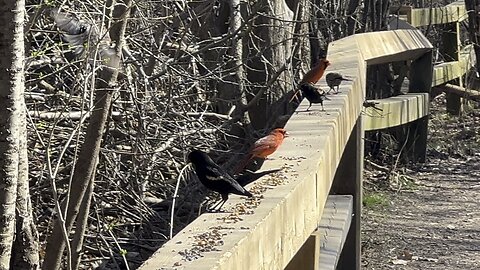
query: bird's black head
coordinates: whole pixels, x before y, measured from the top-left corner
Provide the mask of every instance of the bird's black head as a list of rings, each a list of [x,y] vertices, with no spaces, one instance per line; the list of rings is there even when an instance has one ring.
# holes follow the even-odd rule
[[[194,149],[188,155],[188,160],[194,164],[201,162],[204,162],[209,159],[208,155],[204,152],[200,150]]]

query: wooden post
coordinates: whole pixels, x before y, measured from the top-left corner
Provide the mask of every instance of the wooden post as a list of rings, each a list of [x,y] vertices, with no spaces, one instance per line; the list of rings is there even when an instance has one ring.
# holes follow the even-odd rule
[[[443,53],[446,61],[459,61],[460,44],[459,39],[459,23],[457,22],[455,23],[447,24],[444,26],[444,30],[442,38],[443,42]],[[462,106],[462,97],[454,93],[447,93],[446,96],[447,105],[446,105],[448,113],[454,115],[460,115],[463,109]],[[459,84],[462,81],[461,78],[455,80],[451,83]]]
[[[353,270],[360,269],[361,263],[360,220],[361,222],[362,190],[363,158],[364,158],[364,143],[363,139],[364,133],[361,116],[357,120],[356,124],[350,136],[337,169],[332,185],[330,193],[342,195],[353,195],[353,211],[354,215],[350,227],[345,244],[337,266],[337,270]]]
[[[285,268],[285,270],[295,270],[299,269],[312,270],[318,270],[318,266],[320,245],[320,239],[319,234],[313,233],[307,240],[300,249],[295,255]]]
[[[426,151],[428,128],[428,115],[409,124],[409,130],[405,149],[408,151],[404,153],[404,156],[407,160],[415,162],[425,162],[426,158]],[[433,73],[432,56],[431,50],[412,62],[410,70],[410,79],[409,92],[414,93],[430,93]]]

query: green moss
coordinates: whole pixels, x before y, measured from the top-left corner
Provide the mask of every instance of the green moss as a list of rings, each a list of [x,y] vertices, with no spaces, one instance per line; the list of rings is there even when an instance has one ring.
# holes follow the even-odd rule
[[[381,208],[385,207],[389,205],[389,199],[387,195],[380,193],[367,193],[369,194],[364,194],[363,199],[363,206],[367,208]]]

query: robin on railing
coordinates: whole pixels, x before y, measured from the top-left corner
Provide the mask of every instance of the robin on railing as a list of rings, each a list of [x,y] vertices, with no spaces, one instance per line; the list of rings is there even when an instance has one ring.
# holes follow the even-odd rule
[[[228,173],[213,161],[205,152],[198,150],[194,150],[189,153],[188,158],[191,163],[192,163],[197,176],[201,183],[207,188],[220,193],[222,200],[212,208],[214,209],[218,206],[218,210],[220,210],[227,200],[230,193],[243,196],[252,197],[253,195],[244,188]]]
[[[252,159],[256,158],[260,158],[264,159],[268,156],[275,152],[282,143],[286,135],[286,130],[282,128],[276,128],[267,135],[259,139],[255,142],[253,146],[250,150],[248,155],[241,161],[235,170],[235,174],[241,172],[249,163]]]

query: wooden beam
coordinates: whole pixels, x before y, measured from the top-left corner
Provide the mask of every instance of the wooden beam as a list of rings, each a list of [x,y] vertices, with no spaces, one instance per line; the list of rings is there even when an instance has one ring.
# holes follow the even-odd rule
[[[443,55],[447,61],[460,61],[460,47],[459,34],[460,34],[458,26],[460,22],[458,22],[448,24],[443,27],[442,39],[443,43]],[[446,103],[447,112],[453,115],[460,115],[463,109],[461,96],[451,93],[446,94],[447,105]],[[458,78],[451,81],[451,83],[457,83],[462,81],[462,73]]]
[[[321,237],[314,232],[307,240],[302,246],[285,268],[285,270],[296,270],[300,269],[305,270],[318,270],[319,265],[320,243]],[[327,205],[325,206],[327,209],[328,202],[327,200]],[[326,209],[323,210],[326,211]]]
[[[460,52],[460,59],[457,61],[452,61],[434,65],[433,75],[432,82],[432,86],[444,84],[450,81],[461,77],[467,72],[469,68],[474,66],[476,62],[474,51],[472,45],[466,45]]]
[[[295,270],[299,269],[306,270],[325,270],[330,269],[335,270],[341,254],[352,221],[353,209],[353,196],[349,195],[329,195],[325,205],[321,220],[317,230],[311,235],[284,270]]]
[[[353,217],[350,224],[346,240],[340,257],[336,269],[341,270],[359,270],[361,266],[361,231],[360,222],[362,203],[362,184],[363,168],[364,146],[364,132],[361,117],[359,117],[356,125],[351,134],[340,163],[337,169],[330,193],[335,194],[352,196],[353,210]]]
[[[318,270],[335,270],[339,261],[352,221],[353,209],[353,196],[334,195],[330,195],[327,202],[318,230],[314,234],[319,236],[320,240],[320,250]],[[296,268],[300,270],[304,268]]]
[[[464,98],[478,102],[480,102],[480,91],[473,90],[458,86],[450,84],[446,84],[444,85],[436,86],[435,89],[438,90],[448,93],[452,93],[460,96]]]
[[[402,151],[402,155],[406,160],[414,162],[426,162],[427,146],[428,124],[428,115],[414,121],[408,125],[407,140],[405,146],[406,151]],[[409,93],[418,93],[429,94],[431,90],[431,83],[433,76],[433,56],[432,51],[423,55],[419,58],[413,61],[410,66],[409,87]]]
[[[430,8],[412,8],[409,22],[413,27],[427,26],[431,24],[444,24],[457,22],[461,22],[467,18],[467,14],[464,3],[463,1],[458,1],[442,7]]]
[[[428,115],[429,97],[428,93],[417,93],[413,94],[408,94],[382,99],[368,101],[375,103],[376,108],[370,107],[364,108],[365,112],[363,118],[365,131],[378,130],[398,126],[408,123]]]
[[[355,36],[359,47],[362,54],[368,63],[368,65],[372,65],[393,62],[397,61],[412,60],[419,58],[424,54],[432,50],[433,46],[419,30],[394,30],[393,31],[371,32]],[[395,40],[402,40],[406,43],[391,42]]]

